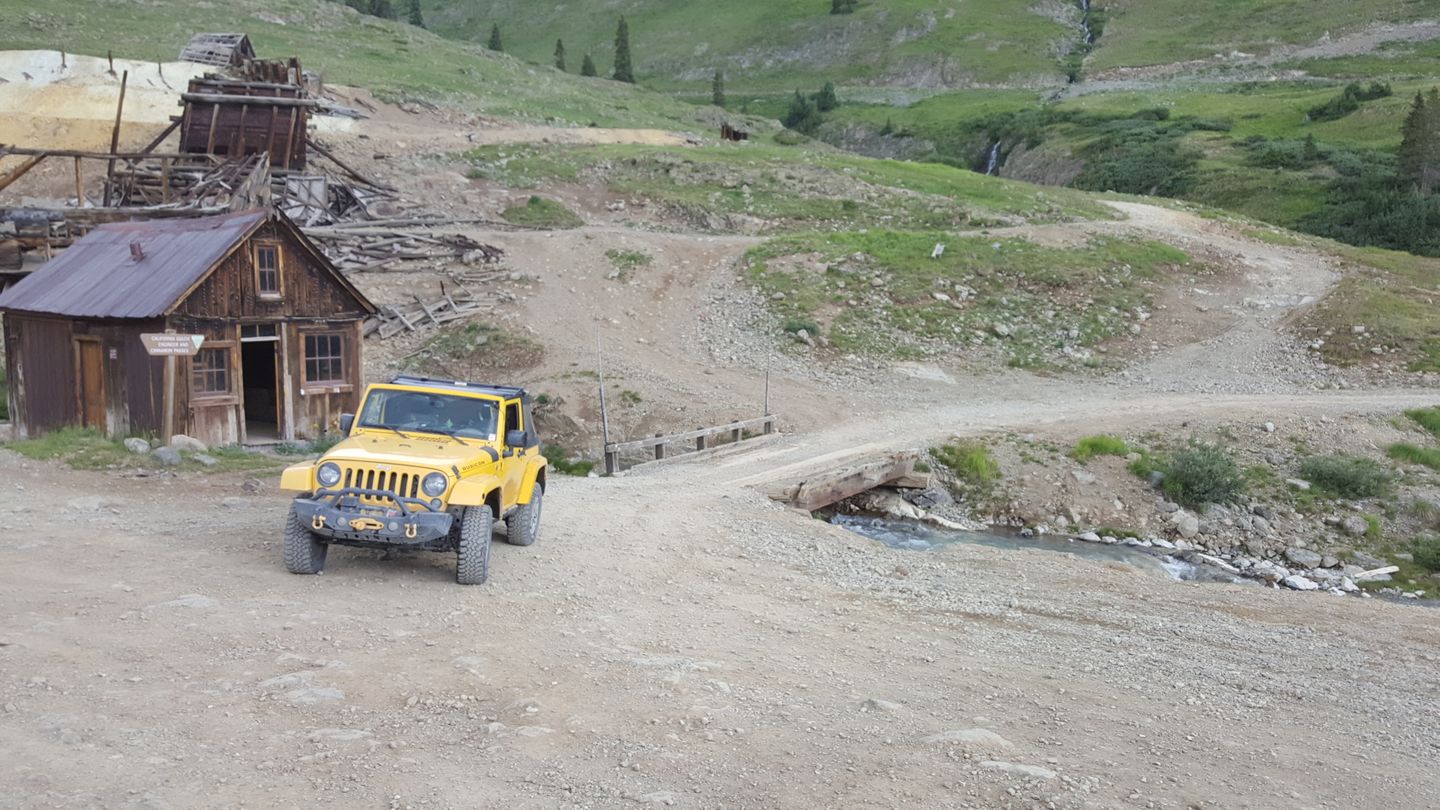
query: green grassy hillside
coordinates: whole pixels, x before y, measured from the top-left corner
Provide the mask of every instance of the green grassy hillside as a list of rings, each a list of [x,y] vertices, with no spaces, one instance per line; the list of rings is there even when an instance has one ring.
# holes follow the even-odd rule
[[[68,0],[39,4],[28,0],[0,0],[0,49],[63,49],[71,52],[173,61],[192,34],[199,31],[247,31],[262,57],[300,56],[306,68],[322,72],[328,82],[368,87],[387,98],[421,97],[492,115],[562,123],[669,127],[697,125],[702,115],[694,107],[620,83],[563,74],[404,24],[362,15],[332,0],[234,0],[221,3],[184,0]]]

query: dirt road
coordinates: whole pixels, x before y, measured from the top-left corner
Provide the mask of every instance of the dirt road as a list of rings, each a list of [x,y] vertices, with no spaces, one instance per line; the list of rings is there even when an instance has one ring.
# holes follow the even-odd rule
[[[1440,799],[1436,665],[1440,662],[1440,612],[1410,606],[1222,585],[1186,585],[1060,555],[960,547],[928,556],[889,550],[773,505],[744,486],[878,437],[860,420],[814,437],[783,437],[741,455],[641,469],[620,479],[559,479],[550,492],[543,542],[527,550],[496,544],[493,583],[481,589],[453,585],[453,560],[436,554],[381,561],[376,554],[337,549],[324,576],[288,576],[279,563],[277,530],[286,504],[279,494],[242,495],[239,479],[126,479],[4,458],[12,496],[1,509],[5,614],[0,621],[0,803],[9,806],[607,807],[649,803],[674,806],[1189,807],[1430,806]],[[1069,402],[1065,413],[1092,426],[1189,411],[1331,413],[1408,405],[1423,397],[1402,392],[1197,401],[1194,397]],[[1009,425],[1064,432],[1053,407],[999,398],[909,418],[885,445],[935,432]]]

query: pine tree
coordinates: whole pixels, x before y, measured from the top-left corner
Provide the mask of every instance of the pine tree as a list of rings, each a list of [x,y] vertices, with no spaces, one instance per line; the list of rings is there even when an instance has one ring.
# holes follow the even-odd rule
[[[416,27],[425,28],[422,12],[420,5],[420,0],[410,0],[408,11],[408,20],[409,24]]]
[[[588,52],[583,58],[581,70],[581,76],[594,77],[598,75],[596,66],[591,55]]]
[[[895,129],[894,130],[893,120],[888,116],[884,125],[879,132],[879,135],[884,136],[888,136],[894,133]]]
[[[613,80],[629,83],[635,83],[633,72],[629,39],[629,31],[627,22],[622,15],[619,21],[615,41],[615,58]]]
[[[397,17],[395,10],[390,0],[371,0],[369,13],[373,16],[394,21]]]
[[[813,132],[820,125],[820,116],[814,104],[797,89],[792,99],[783,122],[787,128],[806,134]]]
[[[1440,173],[1440,94],[1433,90],[1428,94],[1417,93],[1401,128],[1402,141],[1398,152],[1398,178],[1404,186],[1418,190],[1422,194],[1428,194],[1435,189]]]
[[[567,70],[565,48],[562,40],[557,39],[554,54],[554,66],[559,70],[563,72]]]
[[[355,10],[364,14],[370,14],[370,0],[345,0],[345,5]]]
[[[832,15],[853,13],[858,4],[858,0],[832,0],[830,13]]]
[[[497,23],[492,25],[492,29],[487,46],[490,51],[503,52],[504,50],[500,29]]]
[[[726,105],[724,86],[724,78],[722,70],[717,69],[712,80],[712,105],[724,108]]]
[[[821,112],[827,112],[833,110],[839,106],[839,102],[832,82],[827,82],[816,96],[816,108]]]

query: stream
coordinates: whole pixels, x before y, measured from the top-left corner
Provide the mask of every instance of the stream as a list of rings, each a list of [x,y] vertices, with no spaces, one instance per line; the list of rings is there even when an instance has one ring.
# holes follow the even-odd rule
[[[914,551],[937,551],[956,544],[973,544],[1008,550],[1024,548],[1072,554],[1079,558],[1126,565],[1141,571],[1183,582],[1209,582],[1233,584],[1257,584],[1252,580],[1233,576],[1212,567],[1190,563],[1172,556],[1140,547],[1083,542],[1056,535],[1038,535],[1031,537],[996,529],[988,531],[965,531],[944,529],[913,521],[861,516],[835,515],[830,522],[895,549]]]
[[[999,164],[999,156],[1001,143],[997,140],[992,146],[988,153],[987,164],[985,172],[986,175],[995,175]]]

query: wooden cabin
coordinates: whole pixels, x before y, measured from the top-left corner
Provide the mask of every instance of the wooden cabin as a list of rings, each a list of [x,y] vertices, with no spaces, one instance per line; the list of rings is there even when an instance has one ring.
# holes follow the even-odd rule
[[[110,436],[187,434],[214,445],[314,438],[336,427],[341,412],[353,412],[362,386],[362,322],[376,309],[283,214],[266,210],[215,216],[100,225],[41,268],[1,294],[11,417],[17,439],[68,426],[92,427]],[[203,336],[194,356],[151,356],[142,337],[167,332]]]
[[[256,53],[247,35],[243,33],[198,33],[193,35],[179,55],[179,60],[225,68],[238,68],[256,58]]]

